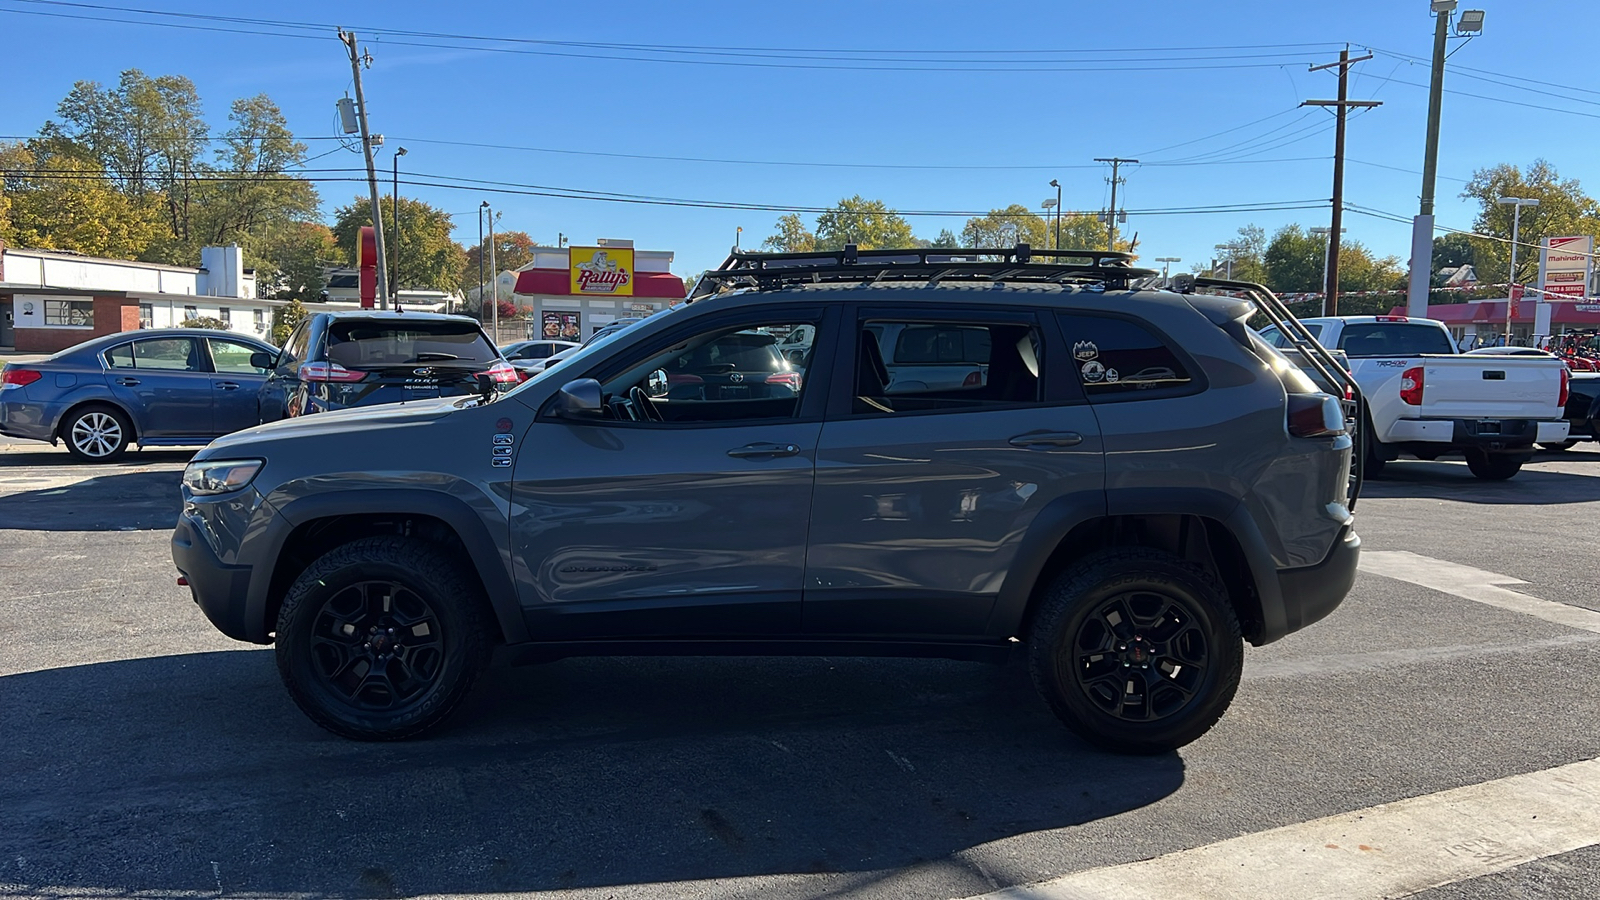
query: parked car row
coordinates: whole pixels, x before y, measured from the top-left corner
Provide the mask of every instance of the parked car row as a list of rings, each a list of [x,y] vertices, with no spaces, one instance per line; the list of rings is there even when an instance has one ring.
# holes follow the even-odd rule
[[[463,395],[489,389],[506,391],[523,380],[474,320],[465,317],[403,312],[350,311],[312,314],[293,331],[282,349],[250,337],[204,329],[165,329],[124,332],[92,339],[35,363],[7,366],[0,378],[0,435],[63,443],[80,461],[113,461],[135,443],[142,447],[203,445],[222,435],[267,422],[335,409]]]

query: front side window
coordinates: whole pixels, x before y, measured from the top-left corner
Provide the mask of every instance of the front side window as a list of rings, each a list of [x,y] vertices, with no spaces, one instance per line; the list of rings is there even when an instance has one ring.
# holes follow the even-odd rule
[[[1123,319],[1087,315],[1061,314],[1060,321],[1073,357],[1072,362],[1086,395],[1091,399],[1140,394],[1155,391],[1165,394],[1185,391],[1193,385],[1193,378],[1175,351],[1159,336],[1141,324]]]
[[[206,338],[210,350],[215,371],[220,373],[262,375],[266,374],[268,370],[253,366],[250,362],[250,357],[256,350],[251,346],[234,341],[214,338]]]
[[[789,333],[795,323],[724,326],[677,342],[627,365],[621,372],[601,382],[608,404],[607,417],[626,421],[649,422],[724,422],[797,417],[805,381],[803,373],[778,350],[780,335]]]
[[[45,325],[52,327],[86,328],[94,325],[93,300],[62,300],[46,299],[44,303]]]
[[[854,413],[863,415],[1006,407],[1040,402],[1043,343],[1037,328],[1029,323],[919,322],[873,320],[862,323],[858,344]]]

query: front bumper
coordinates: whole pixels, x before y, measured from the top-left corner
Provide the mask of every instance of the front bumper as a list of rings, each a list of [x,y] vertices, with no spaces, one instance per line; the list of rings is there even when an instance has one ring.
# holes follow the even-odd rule
[[[179,518],[171,542],[173,559],[179,571],[187,580],[194,600],[217,629],[229,637],[243,641],[260,642],[260,637],[252,634],[246,623],[247,596],[253,567],[245,565],[227,565],[220,560],[203,536],[204,525],[191,513],[186,513]]]
[[[1353,586],[1360,556],[1361,540],[1350,525],[1345,525],[1326,557],[1315,565],[1277,571],[1285,614],[1286,633],[1297,631],[1326,617],[1342,602]]]

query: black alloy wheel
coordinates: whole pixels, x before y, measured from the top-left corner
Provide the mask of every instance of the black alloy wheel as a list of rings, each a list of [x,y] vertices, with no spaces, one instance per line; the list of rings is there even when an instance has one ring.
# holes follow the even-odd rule
[[[422,734],[446,720],[488,661],[491,641],[489,604],[475,575],[436,544],[394,535],[362,538],[329,551],[303,571],[291,587],[278,614],[275,652],[280,674],[294,702],[318,725],[341,736],[362,740],[399,740]]]
[[[1237,617],[1224,589],[1209,570],[1160,550],[1134,547],[1099,551],[1071,565],[1050,583],[1035,610],[1027,641],[1030,672],[1038,690],[1056,715],[1079,736],[1100,748],[1118,752],[1151,754],[1171,751],[1198,738],[1217,722],[1230,704],[1242,675],[1243,643]]]

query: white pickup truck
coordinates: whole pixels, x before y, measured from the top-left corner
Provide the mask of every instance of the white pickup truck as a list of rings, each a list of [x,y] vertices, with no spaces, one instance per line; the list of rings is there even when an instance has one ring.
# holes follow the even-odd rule
[[[1472,473],[1481,479],[1500,480],[1512,477],[1533,454],[1535,444],[1559,444],[1567,439],[1569,426],[1564,417],[1569,385],[1568,369],[1557,359],[1548,357],[1460,355],[1448,329],[1439,321],[1398,316],[1352,316],[1303,319],[1303,323],[1324,347],[1343,351],[1365,398],[1369,419],[1367,475],[1377,474],[1385,463],[1404,453],[1431,461],[1447,454],[1463,454]],[[1277,347],[1292,346],[1274,325],[1260,331],[1261,338]]]

